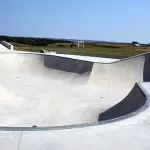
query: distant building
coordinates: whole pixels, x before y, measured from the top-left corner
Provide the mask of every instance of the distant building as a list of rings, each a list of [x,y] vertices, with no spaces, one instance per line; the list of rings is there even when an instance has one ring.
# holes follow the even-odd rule
[[[142,45],[139,44],[133,44],[138,47]]]
[[[137,43],[139,44],[135,43],[137,44],[133,44],[134,46],[141,47],[150,46],[147,44],[141,44]]]
[[[148,44],[140,44],[140,46],[148,46]]]

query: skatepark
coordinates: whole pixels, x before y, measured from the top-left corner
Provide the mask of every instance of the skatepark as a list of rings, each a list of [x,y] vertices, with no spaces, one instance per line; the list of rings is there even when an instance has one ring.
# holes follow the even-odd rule
[[[13,51],[11,45],[7,48],[0,44],[0,130],[0,149],[7,150],[39,150],[43,149],[48,150],[52,149],[57,150],[100,150],[98,149],[107,150],[133,149],[140,150],[150,150],[149,140],[150,136],[150,110],[149,106],[150,90],[150,54],[147,53],[123,59],[96,58],[92,57],[55,54],[26,53],[24,52]]]

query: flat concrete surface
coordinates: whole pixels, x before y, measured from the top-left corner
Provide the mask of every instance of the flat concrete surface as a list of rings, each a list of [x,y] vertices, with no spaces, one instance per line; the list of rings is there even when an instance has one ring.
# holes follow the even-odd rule
[[[148,106],[150,91],[150,83],[146,82],[142,83],[144,80],[149,81],[149,54],[139,56],[107,64],[105,63],[98,63],[56,56],[25,53],[14,53],[0,53],[0,135],[0,149],[7,150],[9,149],[14,150],[66,150],[97,150],[101,149],[106,150],[119,150],[121,149],[150,150],[150,145],[149,141],[150,137],[150,109]],[[143,92],[145,96],[140,96],[140,100],[134,102],[147,99],[146,104],[144,103],[133,111],[136,112],[136,109],[141,109],[141,111],[134,115],[111,123],[100,125],[96,125],[96,121],[98,123],[99,114],[106,112],[115,105],[123,100],[131,91],[136,82]],[[94,126],[85,126],[82,128],[76,128],[56,130],[39,130],[29,131],[21,129],[13,131],[11,127],[30,127],[34,125],[39,127],[56,126],[62,126],[78,124],[85,124],[95,123]],[[10,127],[4,131],[2,127]]]
[[[47,53],[54,56],[58,56],[68,58],[76,59],[81,60],[94,62],[105,63],[109,63],[117,61],[119,61],[119,59],[115,59],[111,58],[112,59],[108,58],[98,57],[84,56],[77,55],[65,54],[59,54],[52,52]]]

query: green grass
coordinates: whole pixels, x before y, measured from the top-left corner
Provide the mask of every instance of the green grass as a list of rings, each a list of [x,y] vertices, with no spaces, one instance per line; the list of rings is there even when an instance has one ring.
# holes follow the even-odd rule
[[[23,44],[13,43],[12,43],[14,46],[16,50],[28,51],[33,52],[40,52],[42,48],[48,51],[55,51],[61,53],[77,54],[82,55],[89,55],[100,56],[115,57],[115,56],[122,57],[126,57],[135,55],[146,52],[150,51],[150,46],[144,47],[139,47],[133,46],[130,44],[117,44],[99,43],[89,43],[85,44],[85,48],[78,48],[80,49],[75,48],[71,48],[70,45],[72,44],[68,43],[60,43],[50,44],[46,46],[32,46]],[[59,47],[58,45],[60,44],[64,46],[63,47]]]

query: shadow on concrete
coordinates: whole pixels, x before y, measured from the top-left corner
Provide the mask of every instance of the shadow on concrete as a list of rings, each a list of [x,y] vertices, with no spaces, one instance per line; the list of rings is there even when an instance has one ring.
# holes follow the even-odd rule
[[[143,75],[143,81],[145,82],[149,82],[150,80],[150,55],[148,52],[145,56],[145,61]]]
[[[82,73],[90,72],[92,71],[93,63],[91,62],[86,61],[78,60],[67,58],[55,56],[49,55],[43,55],[44,57],[44,63],[45,67],[53,69],[55,69],[68,72],[83,74]]]
[[[119,103],[112,107],[106,111],[100,114],[98,120],[99,122],[109,120],[115,119],[121,117],[126,117],[126,115],[130,114],[137,111],[138,110],[144,106],[146,102],[147,101],[146,96],[137,84],[135,84],[135,85],[129,94]]]

